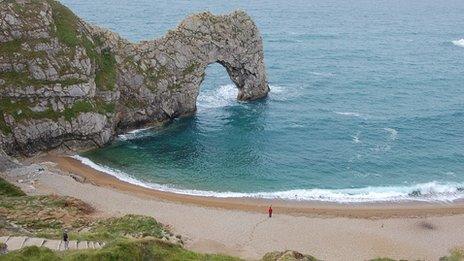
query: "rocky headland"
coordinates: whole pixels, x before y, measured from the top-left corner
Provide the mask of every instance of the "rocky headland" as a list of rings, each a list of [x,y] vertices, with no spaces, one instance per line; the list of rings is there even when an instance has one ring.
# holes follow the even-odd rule
[[[218,16],[205,12],[188,17],[162,38],[133,44],[115,33],[87,23],[79,18],[67,8],[54,0],[2,0],[0,6],[0,147],[9,155],[30,155],[55,148],[76,149],[86,149],[107,144],[118,132],[192,113],[196,111],[196,99],[208,65],[212,63],[219,63],[225,67],[231,79],[238,86],[238,100],[251,100],[265,97],[269,91],[265,70],[262,39],[256,26],[250,17],[243,11]]]

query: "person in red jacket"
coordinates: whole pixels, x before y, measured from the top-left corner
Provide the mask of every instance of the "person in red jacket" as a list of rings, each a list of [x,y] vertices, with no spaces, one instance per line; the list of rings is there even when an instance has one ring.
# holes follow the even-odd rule
[[[272,214],[273,210],[271,205],[268,210],[269,216],[270,219],[272,216]]]

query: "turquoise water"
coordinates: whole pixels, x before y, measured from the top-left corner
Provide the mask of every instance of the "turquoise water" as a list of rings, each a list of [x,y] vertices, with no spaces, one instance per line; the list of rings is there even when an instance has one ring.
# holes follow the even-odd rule
[[[84,0],[77,1],[65,0],[65,4],[88,21],[111,29],[134,42],[161,36],[190,13],[206,10],[221,14],[236,9],[246,10],[253,18],[260,29],[264,40],[266,63],[271,92],[266,100],[240,103],[235,100],[236,90],[221,65],[210,65],[198,99],[198,113],[193,117],[177,119],[166,126],[122,135],[110,146],[81,155],[85,163],[127,180],[151,187],[184,193],[225,197],[247,196],[349,202],[395,200],[453,200],[464,196],[464,78],[464,1],[408,0],[388,0],[247,1],[214,1]]]

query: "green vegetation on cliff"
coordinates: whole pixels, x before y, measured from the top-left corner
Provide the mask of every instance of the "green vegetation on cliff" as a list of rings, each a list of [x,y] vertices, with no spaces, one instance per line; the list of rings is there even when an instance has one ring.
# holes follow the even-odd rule
[[[53,9],[53,18],[55,22],[56,28],[56,36],[58,37],[59,41],[69,46],[70,47],[74,47],[82,43],[81,42],[78,36],[78,30],[79,18],[69,9],[58,2],[53,0],[48,0]]]
[[[21,50],[21,42],[19,39],[15,39],[15,40],[10,41],[0,44],[0,54],[1,56],[18,52]]]
[[[34,111],[30,108],[33,107],[28,100],[24,99],[14,101],[8,98],[0,99],[0,112],[13,116],[16,121],[20,121],[26,119],[38,119],[47,118],[57,120],[62,114],[53,110],[52,108],[48,108],[42,111]]]
[[[75,118],[81,113],[90,112],[97,112],[101,114],[114,113],[115,109],[115,103],[109,103],[99,100],[94,101],[80,100],[76,101],[72,106],[65,107],[64,111],[56,111],[49,107],[40,111],[31,110],[36,104],[31,103],[28,99],[16,99],[16,101],[6,98],[0,100],[0,113],[11,115],[15,120],[19,122],[23,120],[34,119],[49,119],[56,120],[63,116],[68,122]],[[5,122],[3,117],[0,117],[0,130],[4,133],[10,133],[11,131],[10,127]]]
[[[81,100],[74,103],[73,106],[69,107],[64,110],[64,115],[66,120],[69,121],[78,116],[79,113],[90,112],[93,110],[93,106],[91,102],[83,100]]]
[[[100,56],[96,59],[99,69],[96,74],[95,82],[97,86],[101,89],[113,90],[115,86],[116,82],[116,61],[114,55],[107,49],[103,49]]]
[[[45,85],[49,85],[60,84],[63,86],[78,84],[86,82],[75,78],[63,80],[43,80],[33,79],[29,78],[28,74],[21,72],[21,73],[13,71],[9,71],[7,72],[0,72],[0,78],[4,80],[6,86],[21,86],[25,87],[27,86],[40,87]]]
[[[104,90],[114,90],[116,79],[116,61],[113,53],[109,50],[102,47],[99,39],[94,39],[89,32],[84,32],[83,27],[78,17],[69,9],[58,2],[52,0],[48,0],[53,9],[53,16],[56,26],[56,35],[60,42],[61,42],[72,48],[79,46],[84,48],[89,57],[97,67],[96,72],[95,82],[98,88]],[[103,49],[99,52],[97,49]]]
[[[42,9],[45,2],[51,6],[53,21],[49,30],[50,37],[45,34],[39,38],[35,38],[24,33],[18,38],[0,44],[0,59],[10,64],[17,64],[18,66],[0,72],[0,88],[8,89],[7,92],[14,93],[16,89],[21,90],[16,97],[22,97],[29,86],[38,89],[43,88],[45,93],[56,87],[63,88],[69,86],[88,82],[83,70],[79,76],[74,76],[77,72],[75,66],[76,57],[83,61],[85,57],[82,57],[83,49],[90,59],[95,71],[95,82],[98,90],[114,90],[116,83],[117,74],[115,57],[111,50],[104,48],[102,42],[88,31],[83,22],[70,10],[55,0],[35,1],[24,3],[10,0],[5,2],[5,10],[8,10],[7,4],[23,24],[24,31],[45,30],[37,11]],[[11,122],[7,120],[10,116],[17,122],[32,119],[47,119],[56,120],[63,116],[68,122],[77,117],[79,113],[88,112],[97,112],[101,114],[115,113],[115,102],[105,102],[98,98],[88,101],[77,101],[73,103],[66,102],[64,110],[58,110],[49,103],[46,107],[38,106],[40,98],[6,98],[0,98],[0,131],[4,134],[12,133]],[[53,40],[55,36],[62,47],[57,47]],[[47,75],[53,75],[55,70],[59,77],[52,78]],[[32,71],[37,72],[41,77],[32,76]],[[31,65],[30,60],[36,61]]]
[[[116,61],[114,55],[110,50],[103,48],[101,42],[93,37],[85,28],[78,17],[70,10],[60,3],[54,0],[46,0],[52,8],[53,19],[56,29],[54,33],[59,42],[70,48],[66,50],[62,50],[61,55],[69,61],[74,59],[76,48],[81,48],[85,49],[86,53],[96,67],[95,74],[95,81],[98,88],[104,90],[113,90],[116,82]],[[36,58],[45,58],[48,54],[43,51],[37,51],[25,50],[20,46],[24,43],[34,46],[39,43],[49,43],[51,39],[16,39],[0,44],[0,56],[7,60],[27,59]],[[82,80],[76,79],[72,79],[65,81],[51,81],[39,80],[31,78],[27,74],[18,72],[3,72],[0,79],[6,80],[6,85],[11,85],[20,87],[29,86],[34,86],[39,87],[45,85],[56,83],[60,83],[63,85],[68,85],[83,82]],[[13,1],[11,1],[14,7],[15,12],[23,18],[28,18],[29,22],[34,23],[34,11],[40,3],[40,1],[29,3],[27,7]],[[66,68],[66,63],[59,66]]]

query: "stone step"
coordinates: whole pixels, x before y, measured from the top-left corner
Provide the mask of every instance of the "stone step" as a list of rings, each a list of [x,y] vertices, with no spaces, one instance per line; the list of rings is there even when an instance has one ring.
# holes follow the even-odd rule
[[[59,246],[60,247],[56,250],[61,251],[67,250],[65,249],[65,245],[64,241],[60,241]]]
[[[10,238],[12,236],[4,236],[0,237],[0,242],[4,243],[8,243],[7,242]]]
[[[28,238],[25,243],[23,247],[32,246],[37,246],[39,247],[43,245],[45,240],[46,239],[40,238]]]
[[[65,246],[63,240],[58,240],[39,238],[34,238],[36,237],[31,238],[24,236],[13,237],[9,236],[0,236],[0,242],[6,243],[8,247],[8,251],[12,251],[20,249],[24,247],[32,246],[45,247],[54,250],[61,251],[65,251]],[[106,244],[98,242],[85,241],[79,242],[75,240],[69,241],[68,248],[69,250],[86,249],[99,249],[101,248]]]
[[[76,250],[78,249],[77,242],[78,241],[69,241],[68,248],[68,249],[72,250]]]
[[[86,249],[88,248],[87,243],[87,241],[81,241],[77,243],[77,249]]]
[[[21,237],[12,237],[6,242],[8,251],[18,250],[18,249],[22,248],[24,244],[27,239],[27,237],[23,236],[19,236]]]
[[[56,240],[46,239],[43,245],[44,247],[54,250],[58,250],[61,242],[60,240]]]

